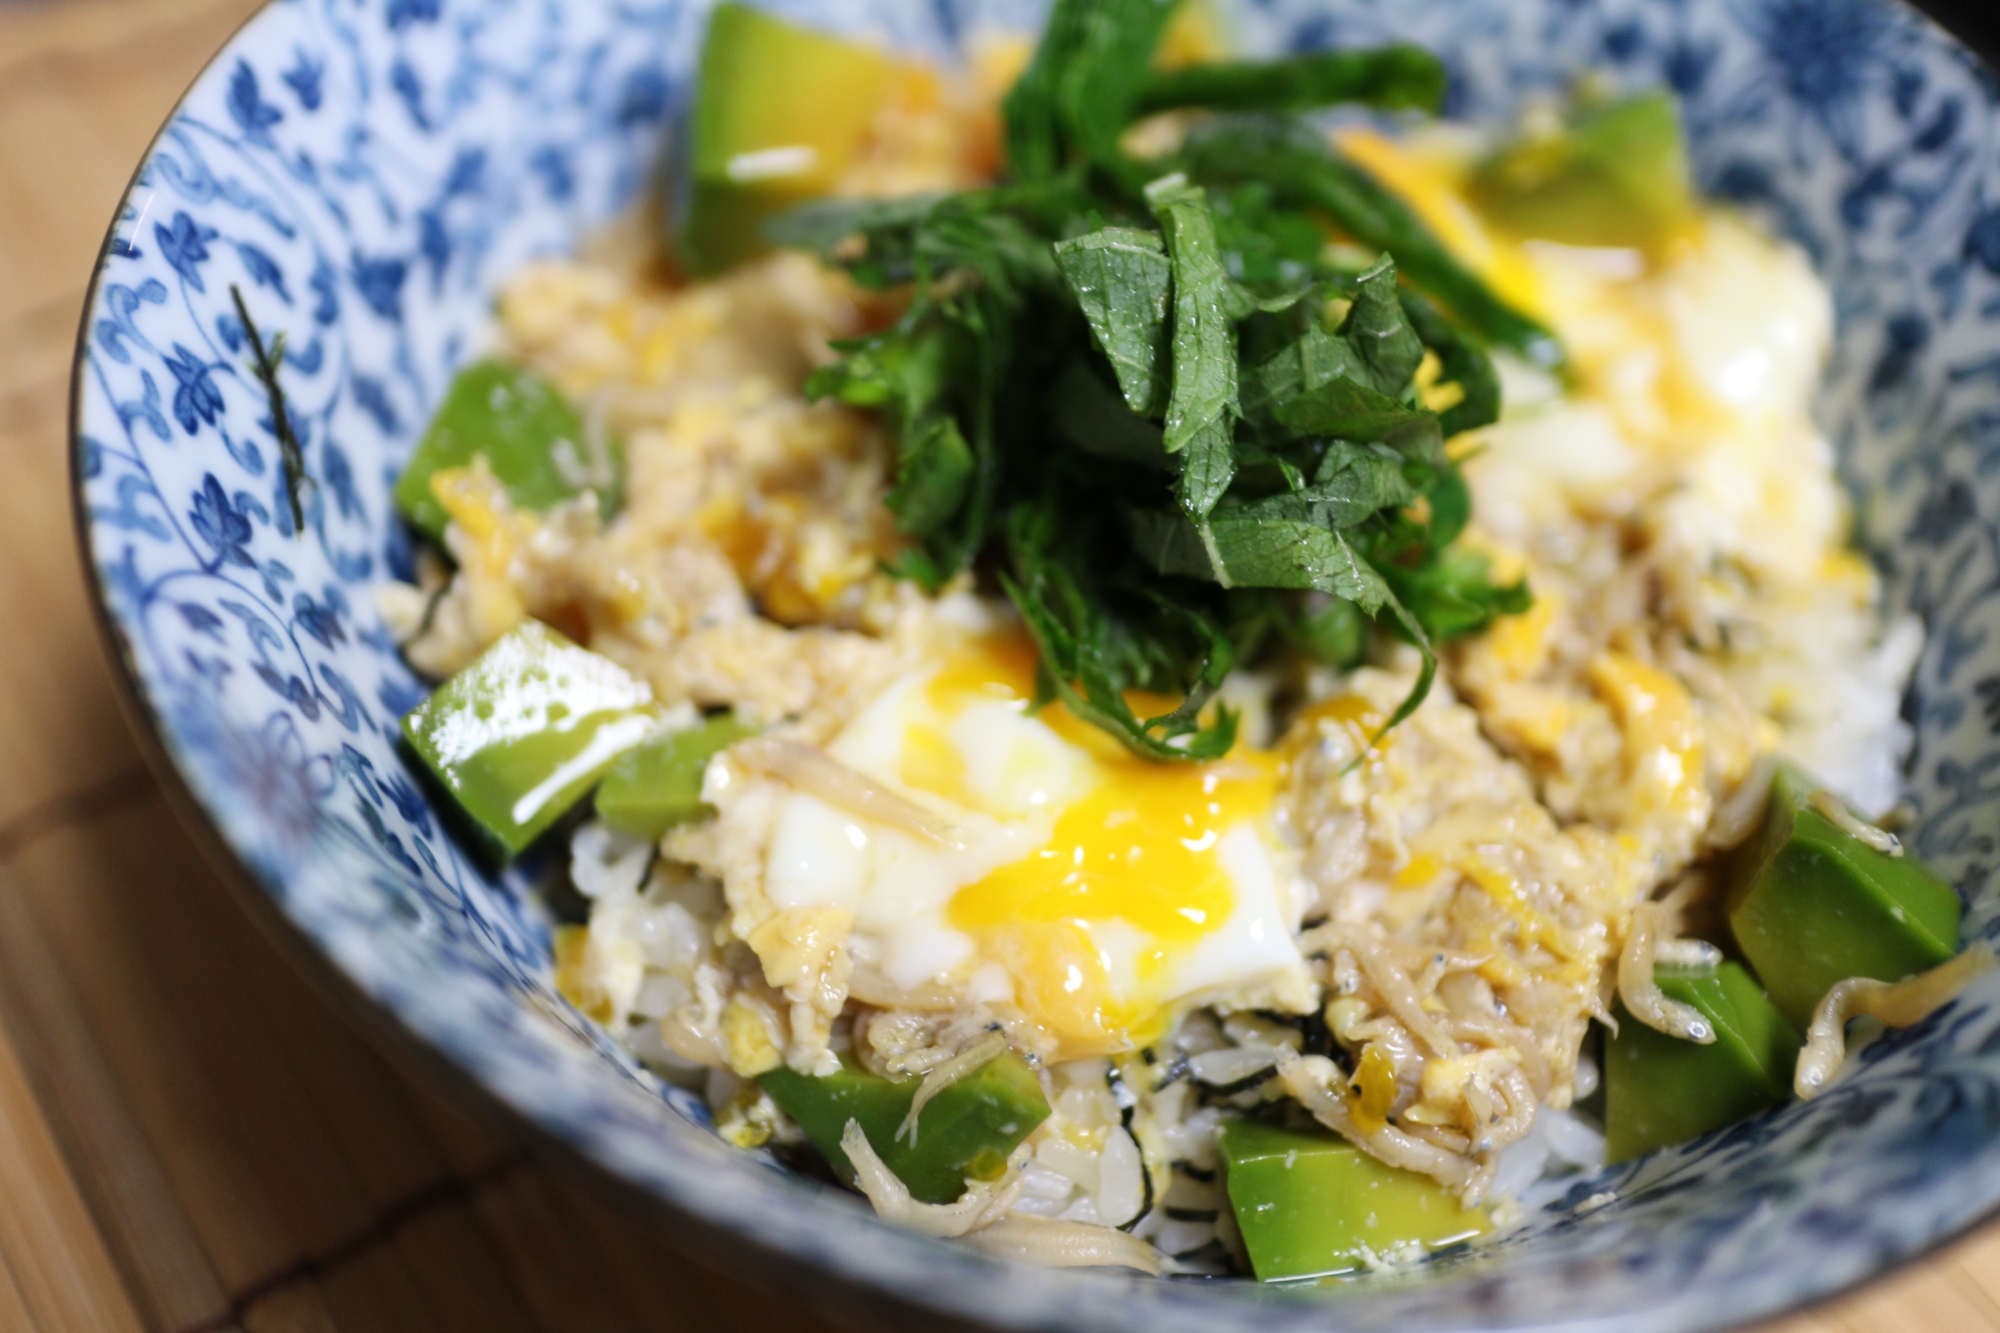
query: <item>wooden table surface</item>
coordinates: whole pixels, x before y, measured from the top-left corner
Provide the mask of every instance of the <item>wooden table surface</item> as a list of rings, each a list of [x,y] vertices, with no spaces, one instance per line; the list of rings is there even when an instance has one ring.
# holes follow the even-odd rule
[[[0,3],[0,598],[0,740],[0,1330],[340,1330],[545,1330],[827,1328],[815,1314],[696,1267],[479,1113],[406,1076],[355,1035],[258,932],[176,824],[126,728],[85,599],[66,496],[65,410],[72,341],[92,261],[117,199],[146,143],[185,85],[254,5],[247,0],[14,0]],[[1989,1230],[1857,1295],[1759,1333],[2000,1333],[2000,1229]]]

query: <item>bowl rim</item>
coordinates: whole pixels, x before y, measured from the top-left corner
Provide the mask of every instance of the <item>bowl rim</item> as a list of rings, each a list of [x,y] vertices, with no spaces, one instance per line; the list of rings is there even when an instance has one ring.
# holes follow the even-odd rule
[[[140,179],[187,102],[252,30],[293,0],[258,0],[185,84],[149,138],[111,211],[82,302],[72,352],[65,418],[68,496],[75,553],[81,565],[92,621],[113,669],[114,695],[153,780],[209,868],[294,972],[399,1072],[446,1096],[450,1104],[477,1121],[504,1128],[522,1143],[484,1168],[487,1172],[523,1156],[557,1165],[564,1177],[595,1198],[646,1220],[653,1235],[681,1255],[739,1283],[755,1282],[840,1323],[860,1327],[977,1329],[1112,1329],[1130,1326],[1101,1300],[1119,1288],[1163,1281],[1117,1277],[1103,1269],[1050,1269],[1001,1260],[892,1226],[844,1204],[845,1195],[828,1187],[758,1192],[825,1214],[826,1221],[855,1223],[916,1261],[944,1261],[973,1282],[907,1291],[831,1256],[793,1250],[737,1218],[696,1206],[635,1178],[491,1085],[384,998],[372,994],[290,913],[228,836],[173,754],[169,728],[144,682],[129,639],[112,611],[103,571],[94,555],[83,468],[85,374],[92,323],[119,224],[144,188]],[[1739,1312],[1703,1312],[1675,1326],[1679,1333],[1723,1333],[1764,1321],[1824,1310],[1935,1258],[2000,1221],[2000,1187],[1991,1205],[1900,1255],[1876,1252],[1867,1271],[1805,1297]],[[2000,81],[2000,22],[1984,31],[1973,18],[1979,0],[1872,0],[1929,24],[1973,56],[1986,76]],[[1079,1289],[1076,1308],[1052,1318],[1021,1317],[976,1299],[984,1282],[1004,1287],[1018,1271]],[[1234,1281],[1173,1284],[1200,1312],[1223,1326],[1268,1327],[1278,1305],[1218,1295],[1226,1290],[1283,1291],[1285,1287]],[[1619,1316],[1610,1314],[1550,1325],[1470,1323],[1451,1326],[1464,1332],[1617,1328]],[[1334,1326],[1335,1304],[1293,1305],[1271,1333]],[[1301,1309],[1328,1314],[1300,1321]]]
[[[1909,5],[1946,32],[1957,42],[1978,57],[1988,70],[2000,75],[2000,18],[1989,8],[1983,21],[1977,17],[1987,0],[1906,0]]]

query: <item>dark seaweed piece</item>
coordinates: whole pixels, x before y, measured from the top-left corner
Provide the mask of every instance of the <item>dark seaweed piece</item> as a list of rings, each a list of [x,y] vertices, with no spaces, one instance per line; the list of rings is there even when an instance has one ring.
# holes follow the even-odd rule
[[[1162,1091],[1173,1083],[1191,1077],[1192,1070],[1189,1057],[1184,1054],[1178,1054],[1167,1066],[1161,1078],[1152,1085],[1152,1090],[1156,1093]]]
[[[307,474],[302,448],[291,423],[285,396],[278,380],[284,349],[284,335],[282,330],[267,349],[239,288],[233,283],[230,290],[237,314],[253,353],[252,370],[264,388],[278,445],[295,541],[302,535],[304,527],[301,489],[312,480]]]

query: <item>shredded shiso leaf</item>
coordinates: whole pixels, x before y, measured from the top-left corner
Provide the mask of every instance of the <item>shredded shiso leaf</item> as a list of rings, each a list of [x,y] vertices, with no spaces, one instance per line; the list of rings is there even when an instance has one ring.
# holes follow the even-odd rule
[[[1444,440],[1497,418],[1500,385],[1485,348],[1497,344],[1548,366],[1562,357],[1554,338],[1458,263],[1403,203],[1338,151],[1302,114],[1341,101],[1434,110],[1444,79],[1434,59],[1408,47],[1156,72],[1152,59],[1172,5],[1164,0],[1059,0],[1035,57],[1004,104],[1008,171],[1000,184],[953,195],[810,203],[769,224],[775,243],[813,250],[870,289],[909,288],[909,304],[893,328],[836,346],[842,358],[810,379],[808,393],[886,412],[900,444],[891,508],[910,543],[895,571],[934,589],[981,561],[1017,606],[1040,651],[1039,690],[1152,760],[1212,759],[1234,745],[1236,719],[1212,699],[1229,671],[1279,640],[1339,668],[1359,662],[1373,625],[1416,645],[1424,667],[1390,727],[1420,703],[1435,676],[1435,645],[1530,604],[1524,584],[1497,584],[1484,557],[1455,543],[1469,517],[1470,495]],[[1138,116],[1165,107],[1211,109],[1171,159],[1136,160],[1120,144]],[[1443,413],[1426,409],[1416,378],[1428,358],[1436,368]],[[1336,235],[1380,256],[1363,270],[1342,263]],[[1135,690],[1181,702],[1142,718],[1127,700]]]

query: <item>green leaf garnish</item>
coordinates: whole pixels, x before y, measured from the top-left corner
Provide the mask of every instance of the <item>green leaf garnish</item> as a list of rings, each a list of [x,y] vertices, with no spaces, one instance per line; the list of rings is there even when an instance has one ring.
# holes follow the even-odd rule
[[[1486,558],[1453,544],[1470,517],[1470,495],[1443,442],[1498,417],[1500,383],[1484,348],[1497,343],[1553,365],[1560,347],[1455,260],[1400,200],[1334,151],[1319,130],[1285,114],[1223,115],[1200,127],[1166,166],[1129,159],[1119,141],[1137,115],[1174,105],[1275,114],[1347,100],[1388,107],[1434,108],[1444,86],[1437,62],[1410,47],[1156,73],[1150,64],[1170,7],[1167,0],[1058,0],[1039,51],[1004,105],[1009,179],[997,186],[950,195],[808,204],[767,224],[773,241],[815,251],[869,288],[906,288],[909,305],[893,328],[837,347],[843,358],[812,376],[809,392],[885,412],[897,434],[897,477],[887,500],[910,544],[893,569],[934,588],[981,559],[1018,610],[1039,651],[1038,691],[1153,761],[1216,758],[1234,745],[1237,719],[1213,701],[1228,671],[1277,642],[1343,670],[1363,660],[1372,629],[1415,644],[1423,666],[1392,727],[1419,705],[1436,673],[1435,644],[1527,607],[1526,587],[1495,585]],[[1362,273],[1338,263],[1335,230],[1382,256]],[[1141,717],[1136,691],[1181,700],[1168,711]]]
[[[1058,263],[1092,330],[1096,342],[1112,365],[1127,404],[1134,413],[1151,414],[1161,409],[1169,382],[1168,305],[1173,270],[1159,233],[1124,227],[1107,227],[1055,245]]]
[[[1372,50],[1318,52],[1279,60],[1204,63],[1151,75],[1135,107],[1139,116],[1180,107],[1201,107],[1216,110],[1280,112],[1307,111],[1345,103],[1359,103],[1383,110],[1417,110],[1435,114],[1441,108],[1447,88],[1447,73],[1437,57],[1419,47],[1403,44]]]
[[[1162,224],[1173,277],[1172,387],[1165,418],[1164,446],[1169,454],[1185,453],[1179,499],[1185,511],[1197,519],[1208,512],[1223,495],[1235,473],[1233,439],[1235,422],[1241,415],[1237,389],[1237,352],[1234,322],[1229,315],[1234,286],[1222,265],[1212,220],[1203,191],[1176,174],[1147,185],[1144,198]]]
[[[1361,168],[1340,156],[1321,133],[1301,121],[1265,116],[1227,116],[1199,128],[1187,140],[1182,159],[1190,175],[1208,182],[1264,182],[1281,202],[1322,211],[1334,225],[1361,244],[1394,257],[1400,270],[1486,341],[1509,347],[1545,367],[1562,364],[1561,346],[1547,329],[1508,305],[1450,253],[1408,205]]]

